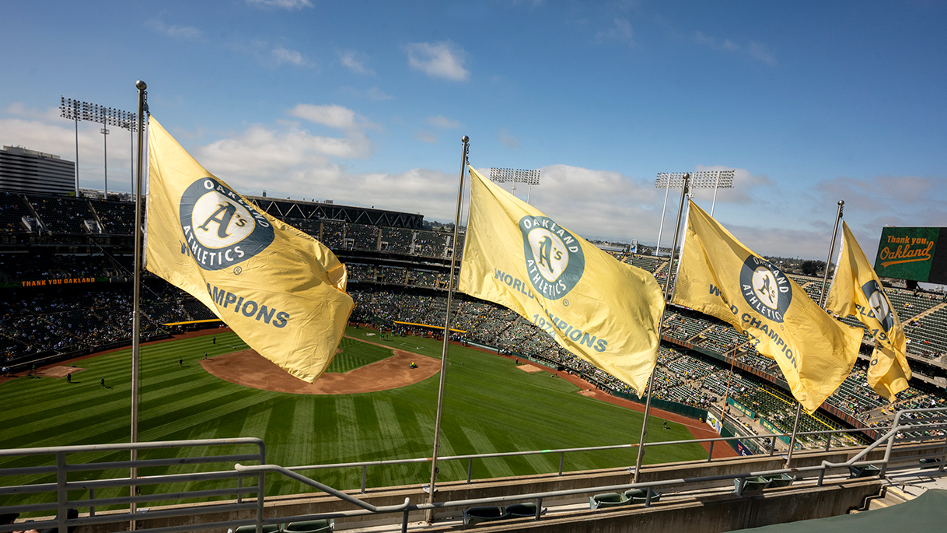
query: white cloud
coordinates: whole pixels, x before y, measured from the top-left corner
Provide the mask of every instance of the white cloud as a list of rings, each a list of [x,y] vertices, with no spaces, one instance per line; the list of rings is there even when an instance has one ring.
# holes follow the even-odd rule
[[[455,129],[461,127],[462,125],[459,121],[445,117],[440,115],[430,117],[427,121],[432,126],[444,129]]]
[[[172,25],[168,26],[163,21],[156,19],[152,19],[146,22],[146,26],[155,31],[162,34],[175,39],[194,40],[200,38],[203,34],[201,30],[195,27],[187,26]]]
[[[277,65],[287,63],[299,66],[308,66],[309,62],[305,58],[299,51],[287,49],[281,46],[278,46],[271,50],[270,54]]]
[[[310,0],[246,0],[246,3],[251,6],[269,8],[278,8],[290,10],[301,9],[307,7],[313,7]]]
[[[21,102],[14,102],[5,110],[8,114],[20,117],[43,121],[47,121],[55,123],[55,121],[61,119],[60,109],[57,107],[53,107],[43,110],[39,110],[25,107]]]
[[[18,146],[59,156],[64,160],[75,162],[77,139],[79,152],[79,171],[80,187],[102,189],[104,180],[103,147],[103,136],[99,133],[101,124],[79,121],[77,138],[74,122],[60,117],[58,107],[41,110],[28,108],[16,102],[3,111],[11,116],[0,118],[0,146]],[[130,191],[130,162],[129,133],[123,129],[111,127],[108,143],[109,190]]]
[[[351,132],[356,131],[362,131],[366,129],[379,129],[379,127],[350,109],[336,105],[325,105],[299,104],[287,112],[291,116],[304,119],[314,123]]]
[[[374,101],[382,101],[394,99],[394,97],[384,92],[378,87],[372,87],[366,91],[367,96]]]
[[[646,180],[630,178],[619,172],[589,169],[566,165],[551,165],[541,169],[540,185],[529,188],[530,203],[546,215],[570,230],[586,238],[596,238],[629,241],[635,239],[654,242],[657,238],[660,210],[660,200],[652,183]],[[516,191],[518,196],[526,200],[528,186],[519,184]],[[488,169],[483,169],[480,174],[490,175]]]
[[[697,44],[709,47],[714,50],[722,51],[746,55],[752,59],[767,65],[775,65],[776,61],[775,56],[761,43],[751,41],[745,45],[741,45],[728,39],[721,41],[714,37],[707,35],[700,31],[696,31],[694,36],[694,40]]]
[[[511,136],[509,132],[505,129],[500,129],[497,133],[498,139],[503,145],[509,148],[514,149],[520,149],[521,147],[519,141],[515,138]]]
[[[617,42],[625,44],[629,46],[635,46],[633,29],[628,20],[623,18],[614,18],[612,26],[596,33],[596,42],[600,44],[607,42]]]
[[[428,131],[422,130],[418,130],[413,136],[414,139],[430,144],[434,144],[438,142],[438,137],[433,133]]]
[[[260,65],[266,67],[274,68],[284,64],[288,64],[303,67],[311,67],[315,64],[297,50],[289,49],[281,45],[272,45],[268,42],[264,40],[252,40],[248,47],[240,45],[234,46],[234,49],[242,52],[248,52],[254,55]]]
[[[358,74],[371,75],[376,74],[373,70],[365,66],[367,60],[367,56],[358,52],[349,50],[350,51],[340,51],[339,53],[340,63],[351,71]]]
[[[455,81],[463,81],[467,79],[470,73],[464,66],[466,53],[461,49],[457,48],[453,43],[446,41],[435,43],[411,43],[406,46],[409,64],[412,69],[421,71],[433,77],[439,77]]]

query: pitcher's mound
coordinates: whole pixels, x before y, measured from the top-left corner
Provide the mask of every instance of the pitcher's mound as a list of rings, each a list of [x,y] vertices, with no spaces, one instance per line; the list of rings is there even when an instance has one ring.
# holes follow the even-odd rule
[[[393,356],[355,369],[345,373],[325,373],[311,385],[291,375],[253,350],[244,350],[200,361],[204,369],[219,378],[242,386],[278,392],[302,394],[346,394],[374,392],[411,385],[435,375],[440,370],[440,360],[394,349]],[[418,368],[408,368],[413,361]]]

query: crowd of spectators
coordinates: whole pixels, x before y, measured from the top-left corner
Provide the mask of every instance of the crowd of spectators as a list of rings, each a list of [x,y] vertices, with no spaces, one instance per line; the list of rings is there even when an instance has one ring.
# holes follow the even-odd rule
[[[131,308],[125,286],[106,287],[97,283],[94,289],[70,293],[12,291],[0,306],[0,353],[7,359],[20,359],[42,353],[73,350],[128,338]],[[437,325],[442,322],[446,305],[446,294],[429,289],[447,287],[447,270],[402,260],[386,265],[382,256],[377,264],[349,263],[350,292],[357,303],[352,319],[392,327],[397,322]],[[506,308],[458,295],[452,326],[466,332],[465,339],[487,344],[582,376],[601,387],[628,394],[644,394],[556,345],[548,335]],[[88,222],[97,222],[106,234],[130,233],[133,204],[99,200],[35,198],[6,194],[0,196],[0,230],[23,231],[20,219],[35,210],[48,232],[67,234],[90,230]],[[373,250],[424,257],[448,257],[451,233],[372,226],[330,220],[286,219],[333,249]],[[745,378],[735,381],[740,386],[727,389],[717,363],[680,352],[661,349],[655,383],[655,396],[692,405],[708,405],[728,393],[766,407]],[[120,278],[130,270],[131,255],[115,256],[104,253],[69,254],[31,251],[27,253],[0,253],[0,282],[72,277],[93,278]],[[746,337],[725,323],[678,307],[666,317],[664,334],[707,351],[726,355],[765,374],[781,377],[776,362],[757,353]],[[889,294],[909,337],[909,354],[942,362],[947,349],[947,312],[942,295],[891,288]],[[155,295],[143,299],[146,331],[162,323],[214,317],[202,304],[152,277]],[[838,409],[869,425],[890,414],[890,407],[868,387],[864,368],[858,367],[828,402]],[[677,268],[665,259],[637,254],[614,252],[616,259],[647,269],[664,285]],[[942,405],[945,395],[912,388],[899,395],[896,405]],[[822,285],[814,279],[796,277],[810,297],[817,299]],[[917,372],[931,382],[936,378]]]
[[[73,352],[131,339],[132,308],[131,295],[126,286],[103,284],[51,290],[20,289],[8,293],[8,297],[0,301],[0,359],[9,365],[57,353]],[[143,338],[162,332],[162,324],[192,319],[185,307],[185,303],[194,300],[165,282],[147,284],[143,289],[141,329]]]

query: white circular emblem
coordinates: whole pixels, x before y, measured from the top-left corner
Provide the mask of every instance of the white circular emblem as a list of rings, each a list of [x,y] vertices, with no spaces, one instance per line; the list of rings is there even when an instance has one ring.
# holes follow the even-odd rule
[[[211,192],[202,196],[194,203],[191,220],[196,222],[201,221],[200,225],[194,227],[194,233],[196,238],[205,248],[216,249],[227,247],[242,241],[253,232],[256,224],[248,210],[240,204],[229,199],[217,192]]]
[[[559,275],[567,269],[569,261],[569,253],[561,239],[547,229],[541,228],[535,228],[528,232],[527,237],[540,274],[549,282],[553,282],[558,279]]]
[[[762,304],[774,310],[778,308],[779,296],[776,283],[776,279],[772,272],[767,267],[760,267],[755,269],[752,276],[752,281],[754,294],[757,296]]]

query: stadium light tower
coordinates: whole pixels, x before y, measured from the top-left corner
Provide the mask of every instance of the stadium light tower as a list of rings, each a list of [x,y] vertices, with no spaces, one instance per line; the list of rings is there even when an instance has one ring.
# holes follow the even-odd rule
[[[512,183],[512,191],[515,196],[516,183],[524,183],[528,184],[527,204],[529,201],[532,184],[539,185],[540,179],[540,170],[532,170],[501,168],[490,168],[490,180],[496,183]]]
[[[74,120],[75,124],[76,146],[75,192],[77,197],[79,196],[78,141],[78,122],[81,120],[100,123],[104,126],[99,130],[103,135],[103,142],[105,162],[104,187],[104,197],[107,201],[107,136],[110,132],[106,126],[115,126],[129,131],[131,135],[132,150],[131,159],[131,169],[132,189],[134,193],[134,134],[137,129],[137,115],[133,113],[69,98],[61,97],[60,109],[62,118]]]
[[[683,187],[685,175],[690,175],[690,194],[693,195],[693,190],[697,188],[713,188],[715,192],[710,215],[713,216],[717,192],[718,188],[733,188],[734,169],[688,172],[658,173],[655,183],[655,188],[666,188],[665,197],[655,254],[659,256],[660,245],[669,189]]]

